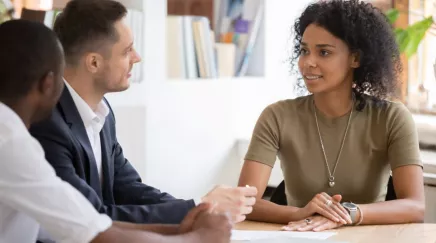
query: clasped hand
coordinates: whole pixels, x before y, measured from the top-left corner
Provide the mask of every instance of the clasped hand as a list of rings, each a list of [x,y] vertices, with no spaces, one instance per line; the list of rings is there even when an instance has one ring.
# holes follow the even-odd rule
[[[320,231],[337,228],[343,225],[350,224],[352,223],[351,219],[347,211],[340,203],[342,199],[342,195],[335,195],[332,197],[327,194],[323,192],[318,194],[303,208],[299,210],[299,212],[301,220],[291,222],[286,226],[281,229],[291,231]]]

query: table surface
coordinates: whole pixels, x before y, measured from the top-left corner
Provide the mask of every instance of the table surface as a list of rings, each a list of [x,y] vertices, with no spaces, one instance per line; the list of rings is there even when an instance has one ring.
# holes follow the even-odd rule
[[[333,231],[337,232],[337,235],[333,236],[330,240],[341,241],[351,243],[387,243],[385,242],[394,243],[436,243],[436,224],[403,224],[399,225],[388,225],[366,226],[356,226],[344,227]],[[271,231],[279,230],[283,225],[246,221],[236,225],[236,229],[241,230],[262,230]]]

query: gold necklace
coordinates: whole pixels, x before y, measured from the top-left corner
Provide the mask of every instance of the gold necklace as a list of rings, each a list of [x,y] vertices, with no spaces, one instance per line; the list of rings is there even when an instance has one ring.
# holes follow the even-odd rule
[[[323,142],[318,122],[315,103],[313,103],[314,105],[314,111],[315,119],[319,137],[322,150],[324,156],[325,162],[329,175],[328,183],[330,187],[334,187],[335,185],[335,179],[334,175],[341,155],[346,138],[351,119],[353,112],[354,106],[354,102],[353,100],[351,112],[350,113],[345,131],[344,138],[343,136],[342,142],[337,159],[336,160],[333,170],[333,172],[331,172],[328,162]]]

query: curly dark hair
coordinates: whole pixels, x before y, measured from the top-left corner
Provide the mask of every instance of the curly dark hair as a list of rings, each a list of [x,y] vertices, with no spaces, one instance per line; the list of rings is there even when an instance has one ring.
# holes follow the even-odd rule
[[[291,58],[291,69],[299,75],[297,86],[300,92],[302,87],[305,91],[305,86],[300,73],[298,74],[297,62],[300,55],[300,46],[303,34],[307,27],[312,23],[324,28],[332,34],[346,43],[352,52],[358,52],[360,57],[360,67],[354,70],[354,80],[355,84],[353,91],[357,100],[357,109],[362,110],[369,99],[373,100],[376,104],[382,104],[388,98],[396,96],[397,86],[402,68],[399,50],[392,27],[385,16],[380,10],[369,3],[362,2],[358,0],[329,0],[325,1],[320,1],[309,5],[295,22],[293,31],[295,36]]]

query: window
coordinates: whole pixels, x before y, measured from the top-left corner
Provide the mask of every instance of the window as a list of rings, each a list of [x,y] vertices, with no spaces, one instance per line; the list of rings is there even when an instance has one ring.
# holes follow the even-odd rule
[[[436,85],[434,64],[436,63],[436,26],[433,24],[421,43],[416,54],[408,60],[408,78],[406,102],[408,106],[412,111],[416,112],[436,115]],[[409,0],[409,23],[413,23],[429,16],[435,16],[436,10],[436,0]]]

